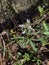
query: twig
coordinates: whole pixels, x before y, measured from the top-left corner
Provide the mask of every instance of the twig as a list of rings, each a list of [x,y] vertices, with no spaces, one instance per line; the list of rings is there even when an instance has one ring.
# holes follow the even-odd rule
[[[5,42],[2,36],[1,36],[3,44],[4,49],[3,54],[3,60],[5,57],[5,49],[6,51],[5,46]]]
[[[2,65],[2,61],[1,54],[0,52],[0,65]]]

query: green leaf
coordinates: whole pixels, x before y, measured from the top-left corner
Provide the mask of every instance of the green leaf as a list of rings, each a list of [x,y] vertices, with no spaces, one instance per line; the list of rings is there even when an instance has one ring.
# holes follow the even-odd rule
[[[34,43],[30,40],[30,44],[35,52],[37,52],[37,48],[36,48]]]
[[[47,41],[42,37],[40,39],[42,43],[42,47],[43,46],[47,45]]]
[[[37,65],[40,65],[39,61],[37,59]]]
[[[38,9],[41,14],[45,11],[44,10],[41,6],[38,6]]]
[[[49,35],[49,32],[44,32],[45,35]]]
[[[37,65],[40,65],[41,60],[39,59],[37,59]]]
[[[25,38],[21,36],[17,36],[16,39],[23,39]]]
[[[29,38],[26,43],[26,46],[29,42]]]
[[[36,42],[40,41],[40,39],[31,39],[33,38],[29,39]]]
[[[31,60],[30,59],[29,54],[25,53],[23,56],[23,58],[27,61]]]
[[[48,32],[48,27],[46,23],[45,22],[44,20],[43,22],[43,26],[46,32],[47,30]]]
[[[18,43],[23,43],[24,40],[18,40]]]

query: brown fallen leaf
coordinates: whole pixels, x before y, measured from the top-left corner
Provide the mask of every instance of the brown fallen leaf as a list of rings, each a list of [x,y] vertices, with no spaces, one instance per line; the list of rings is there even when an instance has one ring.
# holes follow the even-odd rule
[[[48,60],[47,65],[49,65],[49,61]]]

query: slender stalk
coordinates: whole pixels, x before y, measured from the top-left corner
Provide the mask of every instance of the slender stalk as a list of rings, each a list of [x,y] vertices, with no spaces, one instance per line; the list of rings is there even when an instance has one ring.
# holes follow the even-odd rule
[[[2,36],[0,37],[2,37],[3,47],[4,48],[3,51],[4,49],[3,54],[3,60],[5,57],[5,42]]]

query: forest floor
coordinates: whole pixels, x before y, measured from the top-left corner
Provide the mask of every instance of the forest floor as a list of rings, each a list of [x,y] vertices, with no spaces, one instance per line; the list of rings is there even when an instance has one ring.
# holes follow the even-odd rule
[[[37,12],[36,8],[34,9],[35,8],[30,8],[32,9],[28,11],[30,12],[24,13],[25,12],[19,13],[19,16],[18,14],[16,18],[16,14],[15,16],[5,20],[4,19],[0,19],[0,65],[49,65],[49,3],[46,2],[45,4],[41,3],[43,4],[37,6],[38,12]],[[29,18],[28,16],[29,14]]]

